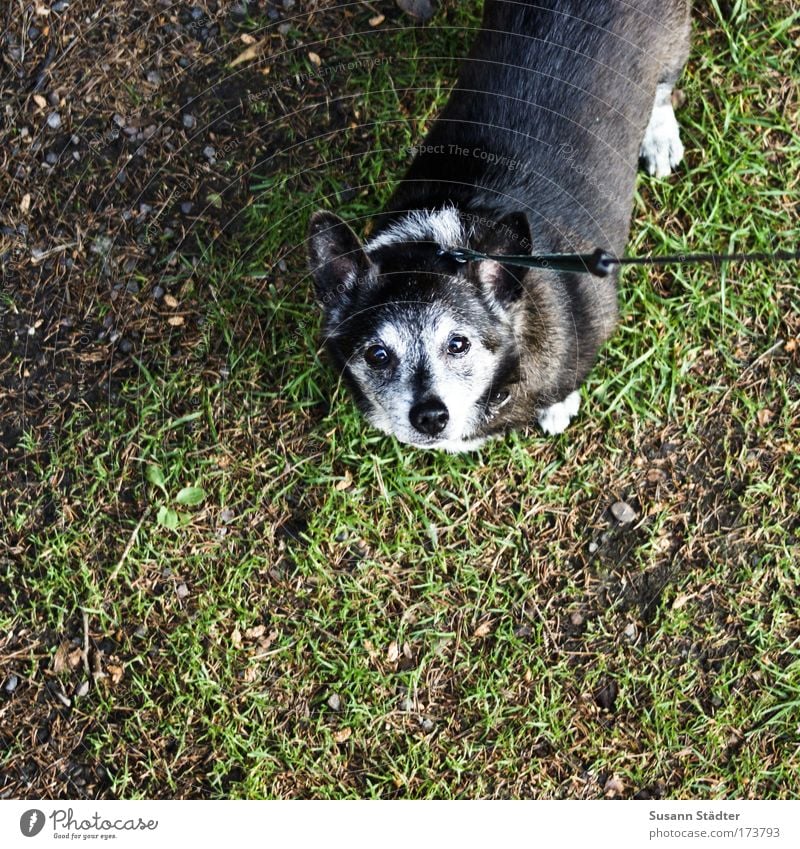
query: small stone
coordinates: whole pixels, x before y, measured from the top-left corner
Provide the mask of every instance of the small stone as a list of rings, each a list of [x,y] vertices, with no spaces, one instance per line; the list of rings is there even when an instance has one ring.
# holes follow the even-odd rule
[[[185,599],[189,594],[189,590],[186,583],[180,583],[176,589],[176,593],[179,599]]]
[[[152,210],[152,206],[146,203],[139,203],[139,211],[140,215],[145,216],[149,214]]]
[[[27,31],[28,37],[31,41],[35,41],[40,35],[40,30],[34,26],[30,26]]]
[[[56,92],[50,92],[47,97],[48,103],[53,107],[57,107],[61,103],[59,96]]]
[[[233,510],[229,508],[224,508],[220,513],[219,519],[223,524],[228,524],[234,520],[235,514]]]
[[[588,548],[589,553],[593,554],[597,552],[599,547],[597,543],[593,541],[589,543]]]
[[[607,798],[618,798],[623,795],[625,791],[625,787],[622,781],[616,776],[612,776],[604,783],[604,792]]]
[[[126,171],[122,168],[117,175],[116,180],[119,184],[123,184],[127,182],[127,175]]]
[[[68,7],[70,3],[65,0],[58,0],[52,7],[52,11],[59,13],[65,11]]]
[[[55,165],[58,161],[58,156],[53,152],[51,151],[46,154],[45,159],[46,163],[50,165]]]
[[[210,160],[214,160],[216,152],[214,146],[209,145],[203,148],[203,155]]]
[[[626,502],[622,501],[617,501],[611,507],[611,514],[619,523],[624,525],[632,523],[637,517],[635,510]]]
[[[584,621],[584,618],[582,614],[578,612],[573,612],[570,616],[570,620],[572,625],[577,627],[582,625]]]
[[[189,113],[185,113],[182,117],[182,121],[183,127],[187,129],[191,129],[195,128],[197,123],[197,119],[193,115]]]
[[[624,634],[627,639],[632,642],[636,640],[638,636],[638,630],[635,623],[629,623],[624,630]]]
[[[125,289],[127,293],[132,294],[137,294],[140,289],[139,284],[135,280],[131,280],[126,284]]]
[[[16,689],[19,683],[19,677],[15,674],[11,674],[6,680],[3,687],[4,691],[9,695],[13,693]]]
[[[148,630],[146,625],[142,623],[142,624],[138,625],[134,632],[134,636],[138,638],[142,638],[146,636]]]
[[[436,0],[396,0],[398,7],[405,12],[416,19],[421,22],[426,22],[435,14],[437,5]]]
[[[114,123],[120,128],[124,128],[126,125],[126,121],[124,117],[119,113],[115,113],[112,119]]]
[[[180,204],[180,209],[182,214],[187,215],[191,214],[193,207],[193,203],[189,201],[185,201]]]
[[[338,712],[341,707],[341,700],[338,694],[334,693],[328,698],[327,703],[331,710]]]
[[[192,7],[190,13],[192,20],[196,21],[200,20],[204,18],[205,14],[202,8],[198,7]]]
[[[152,290],[151,294],[153,299],[158,300],[162,298],[165,293],[164,288],[157,284]]]
[[[158,86],[161,82],[161,77],[158,71],[152,70],[147,72],[146,77],[147,82]]]
[[[433,731],[435,726],[433,722],[430,719],[424,718],[421,723],[422,728],[425,733],[429,733]]]
[[[123,338],[120,342],[119,346],[121,353],[127,354],[131,352],[133,348],[132,342],[128,338]]]
[[[78,686],[75,692],[75,697],[80,698],[84,697],[88,694],[89,690],[89,683],[87,679]]]
[[[607,679],[597,690],[594,695],[595,701],[598,706],[604,710],[613,712],[619,691],[617,683],[612,679]]]

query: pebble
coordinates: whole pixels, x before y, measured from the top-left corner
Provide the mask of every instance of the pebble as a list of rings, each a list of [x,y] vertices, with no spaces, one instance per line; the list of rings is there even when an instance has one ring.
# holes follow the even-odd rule
[[[154,300],[158,300],[162,298],[165,293],[164,288],[157,284],[152,290],[151,294]]]
[[[180,583],[176,589],[176,593],[179,599],[183,599],[189,596],[189,590],[186,583]]]
[[[89,684],[88,680],[84,680],[77,688],[75,692],[75,697],[80,698],[84,697],[88,694],[89,690]]]
[[[234,520],[235,514],[233,510],[229,508],[224,508],[221,512],[219,518],[222,523],[228,524]]]
[[[189,113],[185,113],[182,117],[182,123],[184,128],[189,129],[193,129],[197,123],[197,119],[193,115]]]
[[[626,502],[618,501],[611,506],[611,515],[621,524],[630,524],[636,519],[637,515],[634,509]]]
[[[398,7],[405,12],[418,20],[422,22],[426,22],[435,14],[437,5],[435,0],[396,0]]]
[[[144,623],[137,626],[134,632],[134,636],[138,638],[143,638],[147,633],[147,627]]]
[[[291,29],[291,25],[288,23],[281,23],[278,27],[279,34],[283,35],[287,35]]]
[[[588,546],[588,550],[590,554],[596,553],[599,547],[597,543],[593,541],[591,542],[590,542]]]
[[[8,694],[12,694],[16,689],[19,683],[19,679],[17,675],[11,674],[6,680],[3,689]]]
[[[55,165],[58,161],[58,155],[51,151],[46,154],[45,159],[46,163],[50,165]]]
[[[40,30],[34,26],[30,26],[27,33],[28,37],[31,41],[35,41],[40,34]]]
[[[115,113],[112,119],[114,123],[120,128],[124,128],[126,124],[125,118],[119,113]]]
[[[65,11],[68,7],[70,3],[65,0],[58,0],[52,7],[52,11],[59,13]]]
[[[214,147],[210,145],[203,148],[203,153],[206,158],[210,160],[214,160],[216,152]]]
[[[617,683],[612,679],[608,679],[598,690],[595,695],[595,702],[601,708],[608,711],[613,711],[619,691]]]
[[[188,215],[192,213],[193,207],[193,203],[189,201],[185,201],[180,204],[180,209],[183,214]]]
[[[155,70],[147,71],[146,78],[147,82],[158,86],[161,82],[161,77],[159,73]]]
[[[327,703],[330,708],[334,711],[339,711],[341,707],[341,700],[338,694],[334,693],[328,698]]]
[[[53,112],[48,115],[47,120],[47,125],[52,129],[57,129],[61,127],[62,121],[60,114],[57,112]]]
[[[130,353],[133,348],[132,342],[126,338],[123,338],[121,341],[119,346],[122,353]]]
[[[140,215],[145,216],[149,214],[152,210],[152,206],[146,203],[139,203],[139,211]]]
[[[424,718],[421,723],[422,728],[425,733],[429,733],[434,730],[435,725],[430,719]]]
[[[125,287],[126,291],[130,294],[137,294],[140,290],[139,284],[135,281],[129,281]]]

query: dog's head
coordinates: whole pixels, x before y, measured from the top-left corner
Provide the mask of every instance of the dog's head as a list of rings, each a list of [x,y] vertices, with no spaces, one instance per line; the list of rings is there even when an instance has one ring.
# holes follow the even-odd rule
[[[364,246],[346,223],[333,213],[318,212],[311,218],[309,236],[309,257],[318,299],[324,311],[323,329],[326,346],[371,424],[410,445],[454,451],[467,450],[480,444],[491,432],[519,379],[520,357],[517,341],[523,271],[491,261],[459,263],[441,250],[463,246],[489,253],[522,253],[530,250],[530,232],[526,217],[521,212],[494,222],[448,208],[434,212],[416,211],[395,221]]]

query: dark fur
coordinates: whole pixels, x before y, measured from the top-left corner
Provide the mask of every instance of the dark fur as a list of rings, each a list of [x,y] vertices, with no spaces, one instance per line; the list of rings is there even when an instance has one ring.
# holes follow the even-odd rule
[[[689,0],[543,0],[539,2],[486,2],[481,30],[449,100],[383,213],[377,218],[376,236],[412,209],[438,209],[448,205],[491,222],[477,226],[470,247],[508,253],[587,252],[599,247],[622,254],[628,237],[640,143],[650,116],[657,84],[676,81],[688,53]],[[510,385],[515,402],[492,414],[487,404],[486,425],[478,437],[529,424],[538,411],[563,398],[581,384],[616,322],[616,280],[548,271],[528,271],[483,263],[461,268],[436,255],[434,244],[400,244],[381,248],[367,257],[353,233],[331,213],[317,213],[310,227],[310,260],[325,313],[325,332],[334,361],[347,377],[347,361],[374,323],[376,311],[414,320],[398,303],[456,296],[483,334],[513,319],[518,327],[515,352],[507,352],[492,393]],[[484,150],[518,164],[511,169],[476,157],[429,151],[435,147],[447,151],[455,147]]]

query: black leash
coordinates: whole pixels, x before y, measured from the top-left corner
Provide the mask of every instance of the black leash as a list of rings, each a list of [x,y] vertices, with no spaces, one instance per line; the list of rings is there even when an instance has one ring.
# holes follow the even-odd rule
[[[792,252],[783,250],[772,253],[743,253],[725,254],[713,253],[685,254],[639,257],[617,257],[600,248],[589,254],[502,255],[486,254],[467,248],[455,248],[453,249],[440,249],[439,254],[448,256],[460,263],[471,261],[491,260],[505,264],[529,268],[544,269],[577,273],[588,273],[600,277],[605,277],[612,273],[614,265],[652,265],[743,262],[785,262],[800,261],[800,251]]]

